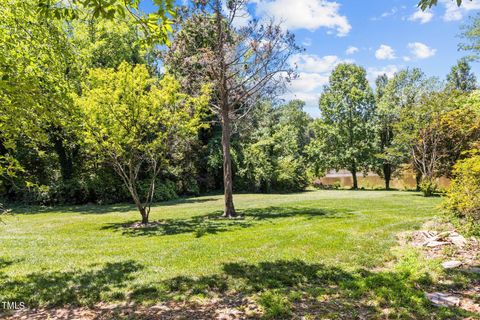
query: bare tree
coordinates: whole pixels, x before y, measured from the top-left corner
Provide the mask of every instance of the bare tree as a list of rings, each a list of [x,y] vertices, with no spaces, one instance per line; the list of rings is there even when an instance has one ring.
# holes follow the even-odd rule
[[[222,0],[196,1],[195,11],[180,28],[165,61],[170,71],[185,77],[185,85],[192,87],[198,86],[199,81],[212,82],[214,91],[210,105],[212,111],[217,117],[222,127],[223,172],[225,204],[224,217],[236,217],[236,213],[233,200],[233,178],[231,152],[231,142],[232,127],[243,118],[258,104],[259,100],[277,95],[285,90],[285,84],[295,76],[294,69],[289,62],[289,58],[301,49],[295,44],[294,35],[284,30],[273,19],[261,21],[248,19],[247,0],[228,0],[226,4]],[[243,21],[250,20],[242,26],[238,26],[239,19]],[[186,31],[185,26],[191,28]],[[193,42],[189,42],[189,37]]]

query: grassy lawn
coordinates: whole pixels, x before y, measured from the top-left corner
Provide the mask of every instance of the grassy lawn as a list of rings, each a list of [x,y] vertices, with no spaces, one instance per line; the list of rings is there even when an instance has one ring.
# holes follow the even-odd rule
[[[292,313],[304,315],[310,313],[343,318],[355,318],[361,311],[373,317],[380,317],[385,308],[394,310],[394,314],[407,317],[428,316],[432,311],[417,286],[434,281],[423,274],[423,263],[416,258],[407,266],[400,264],[395,270],[372,272],[394,258],[395,235],[401,231],[414,229],[437,214],[438,198],[424,198],[413,192],[351,191],[312,191],[297,194],[281,195],[238,194],[234,200],[244,219],[230,220],[218,219],[222,208],[222,197],[217,195],[186,199],[159,204],[152,209],[151,220],[162,222],[148,229],[126,227],[140,218],[139,214],[130,205],[61,207],[50,209],[34,207],[16,208],[13,216],[6,217],[0,229],[0,301],[25,301],[28,306],[94,305],[99,302],[133,301],[141,304],[198,299],[223,298],[239,295],[255,297],[271,317],[285,317]],[[456,312],[436,308],[439,317],[452,317]],[[305,311],[295,305],[296,300],[312,306]]]

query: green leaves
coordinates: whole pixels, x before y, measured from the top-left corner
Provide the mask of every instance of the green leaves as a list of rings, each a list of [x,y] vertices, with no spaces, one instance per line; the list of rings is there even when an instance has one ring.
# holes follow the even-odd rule
[[[329,84],[325,89],[319,101],[321,116],[314,127],[316,134],[316,139],[309,148],[314,158],[321,162],[326,163],[329,169],[351,168],[353,166],[358,166],[359,170],[367,170],[371,163],[375,149],[375,130],[374,126],[375,110],[375,103],[373,93],[366,78],[366,73],[364,69],[353,64],[340,64],[335,69],[330,77]],[[325,167],[325,165],[319,165],[317,167]]]
[[[157,7],[157,11],[147,16],[143,15],[139,10],[140,0],[127,1],[119,0],[72,0],[68,1],[56,0],[38,0],[37,9],[39,14],[46,18],[54,18],[58,20],[72,20],[79,19],[90,20],[95,19],[116,20],[119,18],[123,19],[128,15],[134,18],[134,22],[141,26],[144,31],[144,43],[149,45],[156,44],[169,44],[169,36],[173,30],[171,26],[172,20],[176,18],[175,4],[175,0],[155,0],[154,2]]]
[[[432,7],[437,5],[438,4],[438,0],[420,0],[420,1],[417,6],[421,8],[421,10],[425,10]],[[458,6],[459,6],[462,4],[462,0],[453,0],[451,1],[455,1]],[[471,1],[473,0],[469,0]]]
[[[146,66],[140,65],[133,67],[123,62],[117,69],[92,69],[82,95],[76,101],[85,115],[85,138],[93,153],[104,161],[111,164],[123,180],[136,202],[140,198],[148,205],[154,190],[154,183],[145,195],[138,195],[138,176],[141,168],[146,169],[153,184],[160,171],[168,162],[168,154],[172,152],[199,129],[204,126],[201,121],[205,115],[210,97],[208,87],[203,88],[200,95],[196,97],[189,96],[180,92],[180,85],[172,76],[167,75],[160,81],[150,76]]]

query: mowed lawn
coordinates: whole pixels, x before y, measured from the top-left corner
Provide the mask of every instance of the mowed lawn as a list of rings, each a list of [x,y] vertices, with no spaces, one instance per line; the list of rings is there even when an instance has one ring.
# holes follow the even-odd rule
[[[240,194],[235,196],[235,203],[243,218],[236,220],[219,219],[222,207],[222,195],[212,195],[163,203],[152,207],[151,220],[160,222],[147,230],[128,227],[141,217],[131,205],[60,207],[49,209],[34,207],[15,208],[13,216],[7,216],[0,228],[0,301],[26,300],[28,306],[91,305],[98,302],[134,300],[141,303],[169,299],[185,299],[186,295],[206,295],[204,288],[228,291],[245,290],[245,279],[251,281],[249,289],[282,288],[304,281],[313,284],[318,278],[309,278],[308,271],[318,273],[319,268],[346,275],[355,270],[371,270],[382,267],[392,256],[391,248],[396,245],[396,233],[417,228],[424,222],[439,214],[438,207],[441,198],[425,198],[414,192],[358,191],[311,191],[295,194]],[[262,270],[272,274],[262,276]]]

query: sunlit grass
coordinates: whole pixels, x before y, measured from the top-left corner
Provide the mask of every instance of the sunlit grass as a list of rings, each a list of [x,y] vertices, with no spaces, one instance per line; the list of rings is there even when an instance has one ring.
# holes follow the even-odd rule
[[[272,312],[289,312],[289,302],[284,302],[282,294],[302,297],[306,295],[316,301],[331,294],[332,285],[346,295],[340,299],[367,297],[373,294],[371,301],[394,299],[390,303],[405,303],[407,316],[410,303],[414,314],[428,314],[427,304],[421,292],[400,272],[376,274],[362,270],[373,270],[393,258],[391,248],[396,245],[396,233],[419,227],[422,223],[438,214],[439,198],[425,198],[414,192],[355,191],[312,191],[296,194],[240,194],[235,197],[236,205],[243,218],[236,220],[220,219],[223,198],[218,194],[163,203],[152,208],[151,220],[160,222],[148,229],[134,229],[127,227],[141,218],[131,205],[44,208],[36,207],[13,208],[14,215],[5,219],[6,224],[0,227],[0,282],[0,300],[26,299],[30,305],[52,306],[69,304],[89,305],[102,301],[130,301],[149,303],[172,299],[185,299],[192,296],[206,297],[210,295],[232,290],[248,294],[267,292],[259,296],[260,303],[271,304]],[[355,310],[355,305],[345,302],[345,308]],[[401,293],[394,294],[397,289],[410,296],[407,300]],[[275,306],[276,301],[283,302],[284,306]]]

